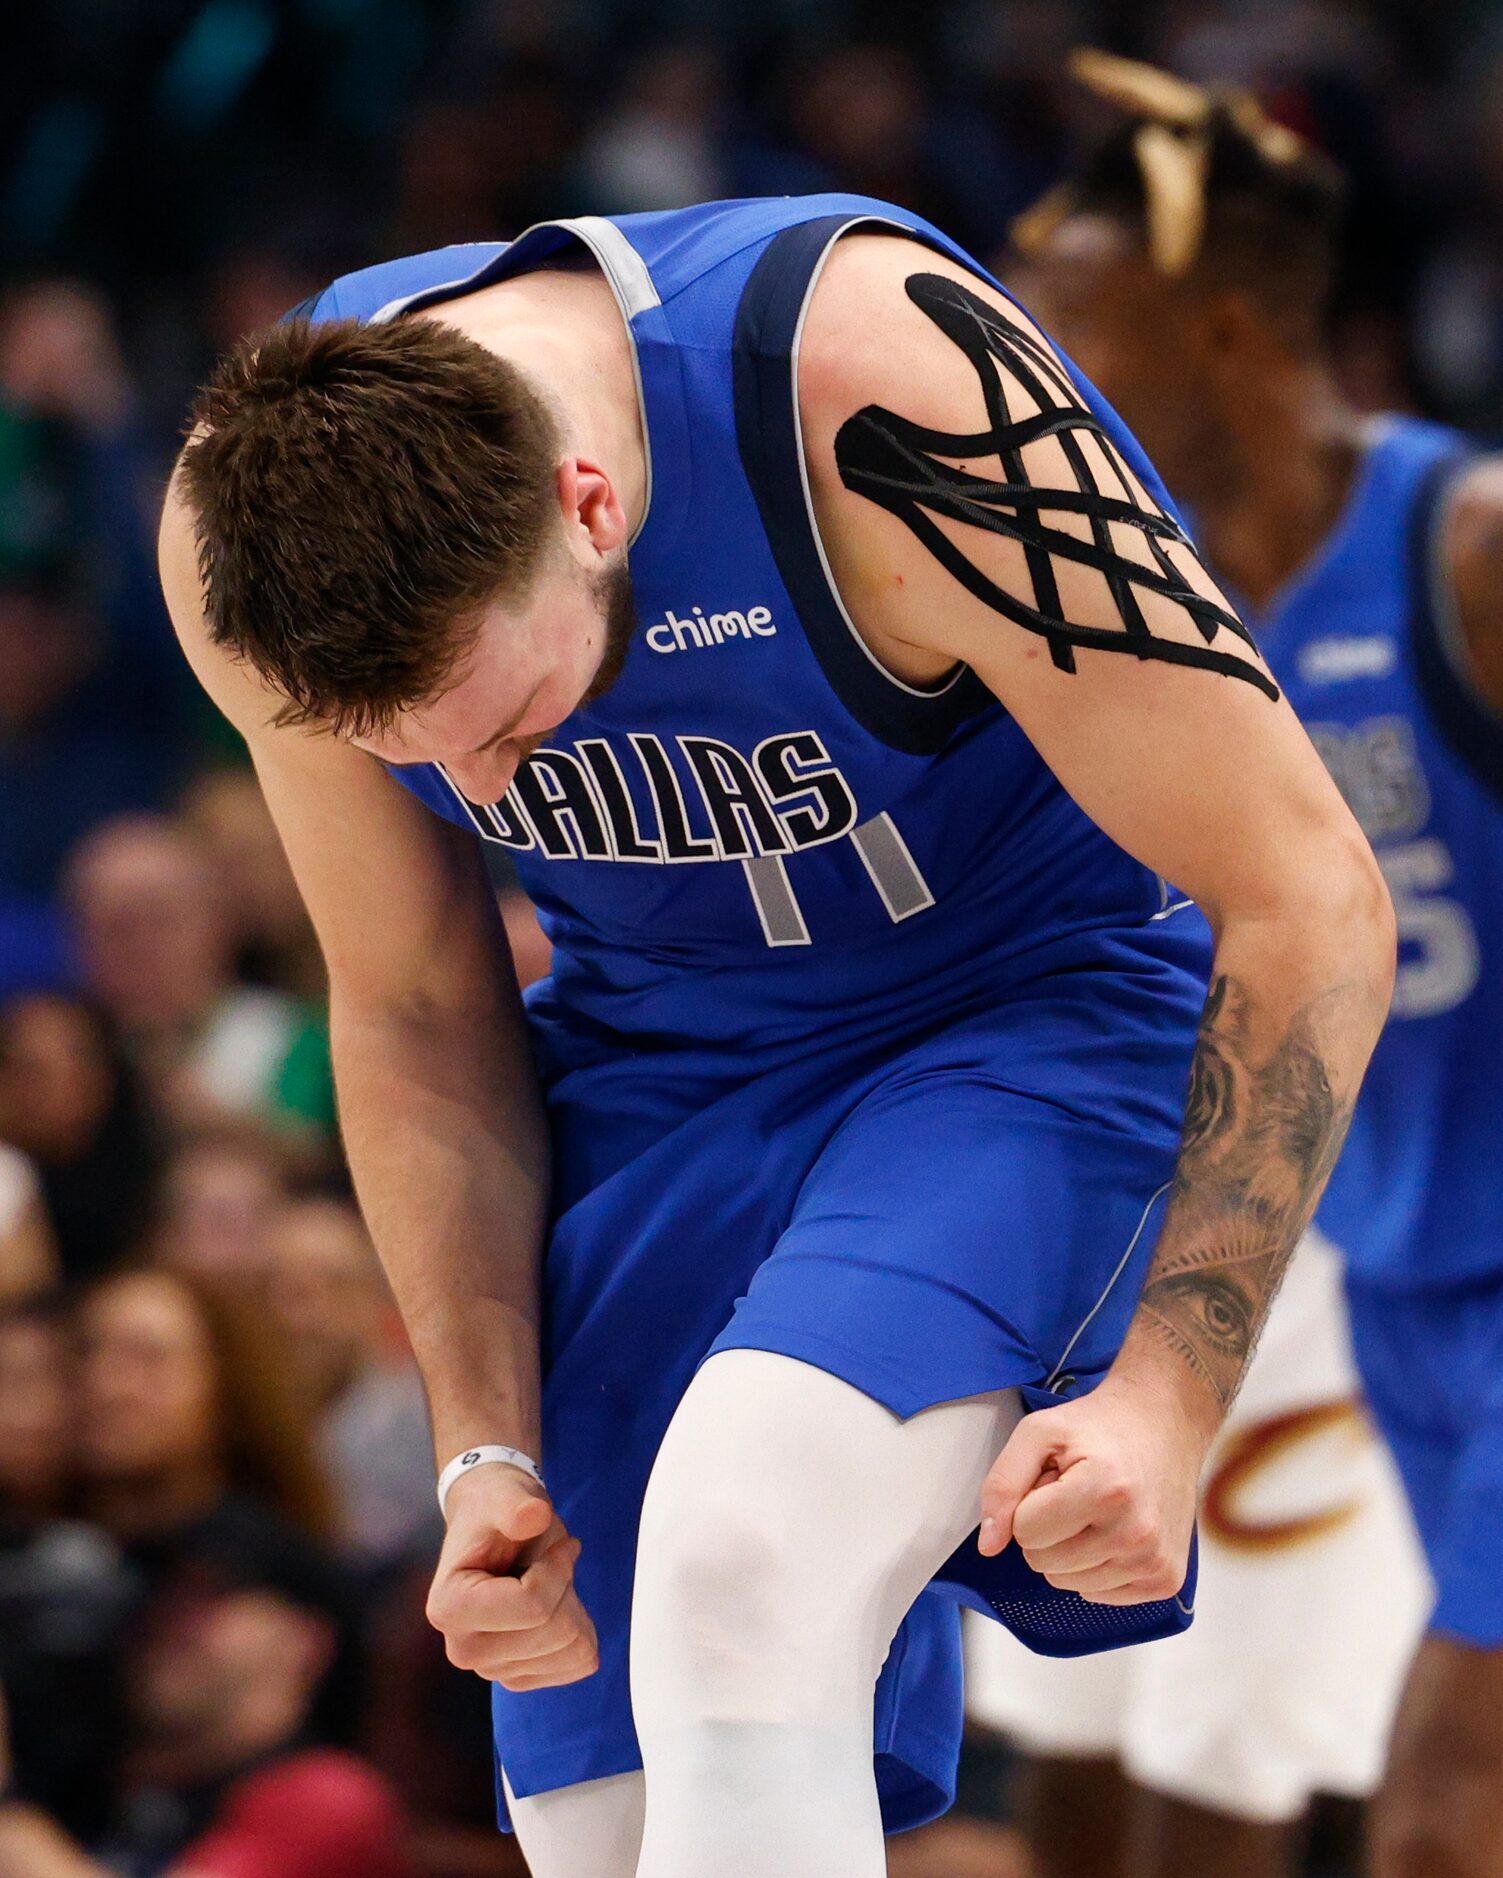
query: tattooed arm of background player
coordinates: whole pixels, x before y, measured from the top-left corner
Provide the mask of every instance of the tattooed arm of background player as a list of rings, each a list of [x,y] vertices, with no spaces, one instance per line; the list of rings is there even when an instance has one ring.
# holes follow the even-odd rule
[[[1465,472],[1452,497],[1446,524],[1446,548],[1455,601],[1468,656],[1469,676],[1480,699],[1499,716],[1499,738],[1503,741],[1503,457],[1489,457]]]
[[[1223,1415],[1292,1247],[1322,1188],[1388,1003],[1395,952],[1391,909],[1371,852],[1251,642],[1180,530],[1161,511],[1080,401],[1039,331],[964,269],[891,238],[854,236],[836,246],[805,323],[799,393],[815,504],[838,587],[872,651],[908,683],[933,683],[962,660],[997,694],[1081,807],[1126,850],[1200,903],[1216,934],[1215,988],[1200,1041],[1191,1118],[1170,1210],[1139,1315],[1111,1379],[1175,1401],[1203,1445]]]

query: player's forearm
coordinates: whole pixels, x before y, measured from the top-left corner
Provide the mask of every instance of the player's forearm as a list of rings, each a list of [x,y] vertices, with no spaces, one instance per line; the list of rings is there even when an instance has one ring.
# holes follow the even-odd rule
[[[1192,1070],[1184,1129],[1169,1211],[1134,1321],[1112,1374],[1167,1387],[1208,1436],[1231,1403],[1290,1256],[1312,1214],[1340,1150],[1363,1073],[1387,1012],[1395,958],[1391,914],[1375,876],[1356,868],[1348,890],[1324,888],[1308,897],[1297,896],[1287,912],[1229,921],[1222,928]]]
[[[502,1442],[534,1455],[539,1452],[538,1309],[539,1269],[547,1205],[548,1159],[546,1123],[519,1017],[498,1009],[428,1018],[352,1009],[335,992],[331,1002],[331,1033],[342,1129],[353,1179],[424,1377],[440,1459],[480,1442]]]

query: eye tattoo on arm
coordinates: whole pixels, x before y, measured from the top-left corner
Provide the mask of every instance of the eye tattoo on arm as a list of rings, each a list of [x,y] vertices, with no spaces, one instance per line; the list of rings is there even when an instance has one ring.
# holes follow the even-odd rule
[[[1198,1038],[1170,1210],[1140,1301],[1140,1314],[1155,1336],[1172,1347],[1227,1405],[1231,1401],[1297,1239],[1304,1230],[1341,1148],[1352,1106],[1336,1099],[1317,1038],[1313,1006],[1298,1010],[1272,1046],[1257,1037],[1253,1000],[1237,979],[1222,973],[1211,986]],[[1321,1028],[1339,1029],[1352,994],[1344,990],[1321,1001]]]
[[[1167,541],[1195,550],[1173,518],[1143,504],[1115,441],[1086,407],[1060,363],[1045,347],[962,284],[944,275],[916,274],[905,282],[908,297],[963,353],[977,372],[987,417],[986,428],[970,434],[931,429],[872,404],[845,421],[835,440],[836,463],[844,486],[893,513],[971,594],[1007,619],[1044,638],[1056,668],[1074,673],[1076,648],[1091,648],[1196,667],[1243,679],[1276,701],[1280,691],[1259,664],[1226,645],[1227,636],[1253,649],[1253,640],[1235,614],[1192,588],[1164,548]],[[990,580],[938,525],[936,516],[960,522],[1020,543],[1034,592],[1031,604]],[[1056,561],[1076,562],[1104,576],[1123,629],[1073,624],[1065,617],[1055,571]],[[1057,437],[1077,487],[1035,487],[1029,479],[1023,453],[1028,444]],[[1144,617],[1139,594],[1156,594],[1182,607],[1205,643],[1185,643],[1153,634]],[[1148,545],[1153,567],[1120,553],[1112,541],[1112,524],[1138,529]],[[1093,435],[1119,490],[1105,492],[1079,438]],[[996,480],[975,476],[943,460],[996,457],[1001,474]],[[1089,518],[1089,541],[1044,520],[1049,512]],[[1008,403],[1008,378],[1026,391],[1038,409],[1014,419]]]

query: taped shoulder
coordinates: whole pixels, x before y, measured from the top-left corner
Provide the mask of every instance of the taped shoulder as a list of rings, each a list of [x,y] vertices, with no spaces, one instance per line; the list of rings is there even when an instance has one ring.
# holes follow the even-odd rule
[[[953,262],[890,241],[830,280],[838,299],[812,309],[813,351],[800,391],[810,408],[811,466],[817,497],[836,518],[835,485],[900,522],[909,542],[994,616],[1042,640],[1056,669],[1072,674],[1083,649],[1196,668],[1245,681],[1275,700],[1279,695],[1246,630],[1206,576],[1180,523],[1146,486],[1151,472],[1109,413],[1089,398],[1037,327],[999,291]],[[893,579],[894,538],[888,533],[886,556],[839,555],[842,584],[881,586]]]

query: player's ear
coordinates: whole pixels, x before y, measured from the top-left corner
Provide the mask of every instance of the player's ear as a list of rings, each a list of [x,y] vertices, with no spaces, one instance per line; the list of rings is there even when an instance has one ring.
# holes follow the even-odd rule
[[[584,561],[612,555],[625,546],[629,530],[627,520],[614,484],[597,462],[583,457],[567,457],[557,466],[558,497],[572,553]]]

